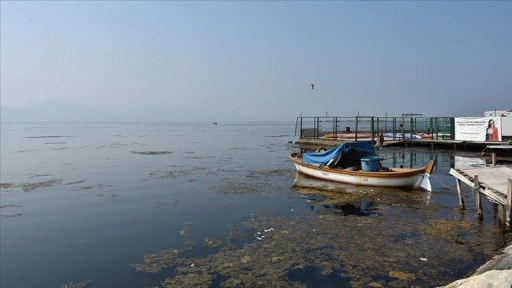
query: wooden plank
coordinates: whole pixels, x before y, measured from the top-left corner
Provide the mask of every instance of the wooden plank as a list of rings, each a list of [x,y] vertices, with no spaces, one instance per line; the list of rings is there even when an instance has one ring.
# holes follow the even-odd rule
[[[467,185],[471,187],[475,186],[474,185],[474,184],[471,180],[467,179],[465,175],[463,175],[456,170],[452,168],[451,168],[449,172],[450,174],[463,182]]]
[[[479,191],[488,197],[492,201],[501,205],[506,205],[506,195],[501,192],[499,192],[491,188],[487,187],[483,183],[479,182]],[[476,187],[474,182],[475,178],[465,174],[461,171],[458,171],[452,168],[449,173],[456,178],[472,188]],[[480,176],[479,174],[478,180],[480,180]],[[477,173],[473,175],[478,175]]]
[[[504,196],[506,195],[507,187],[507,179],[512,178],[512,169],[508,167],[502,166],[498,166],[494,167],[470,168],[459,168],[459,170],[468,175],[478,175],[480,184],[486,187],[494,190],[500,193]]]

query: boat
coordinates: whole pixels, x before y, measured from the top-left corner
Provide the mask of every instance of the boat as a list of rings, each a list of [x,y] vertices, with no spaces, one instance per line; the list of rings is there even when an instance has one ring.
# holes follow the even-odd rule
[[[347,142],[326,151],[316,152],[300,153],[292,151],[289,156],[290,159],[294,164],[298,172],[315,178],[332,181],[357,185],[387,187],[420,189],[432,191],[430,180],[429,178],[435,164],[435,160],[430,160],[428,164],[420,168],[389,168],[383,167],[380,161],[386,158],[379,158],[374,149],[371,141],[365,141],[363,142]]]

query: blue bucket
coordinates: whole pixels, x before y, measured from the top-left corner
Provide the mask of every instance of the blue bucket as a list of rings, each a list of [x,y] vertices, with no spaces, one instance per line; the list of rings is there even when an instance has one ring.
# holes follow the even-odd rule
[[[378,157],[376,156],[370,156],[372,157],[361,158],[361,166],[363,171],[366,172],[375,172],[379,171],[380,167],[380,162]]]

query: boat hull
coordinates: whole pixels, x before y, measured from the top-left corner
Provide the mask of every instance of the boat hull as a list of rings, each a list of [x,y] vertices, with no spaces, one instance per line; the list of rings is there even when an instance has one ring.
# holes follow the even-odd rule
[[[415,189],[422,188],[425,190],[431,191],[431,187],[429,179],[430,170],[433,168],[433,160],[425,167],[417,169],[401,169],[395,168],[390,171],[368,172],[337,169],[332,169],[324,167],[321,168],[313,165],[304,165],[299,158],[291,158],[291,159],[295,165],[297,171],[306,175],[320,179],[337,182],[359,185],[369,186],[405,188],[411,188]]]

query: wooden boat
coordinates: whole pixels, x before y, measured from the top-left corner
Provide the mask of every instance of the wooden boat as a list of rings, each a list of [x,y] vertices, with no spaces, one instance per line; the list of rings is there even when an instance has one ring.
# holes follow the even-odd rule
[[[435,163],[432,159],[428,164],[420,168],[384,168],[379,162],[383,159],[376,156],[371,142],[354,142],[343,144],[324,152],[312,152],[301,155],[294,152],[290,153],[290,159],[294,164],[298,172],[320,179],[357,185],[404,188],[423,189],[428,191],[432,190],[429,177]],[[374,162],[369,169],[364,167],[367,161],[373,162],[378,161],[376,167]]]

